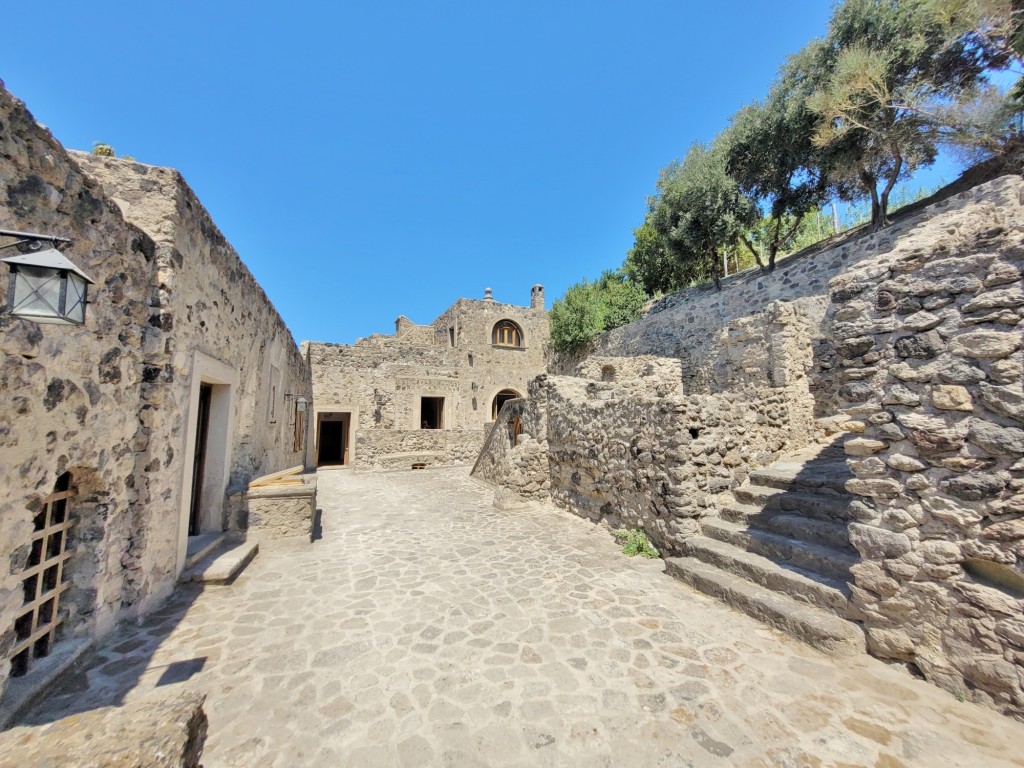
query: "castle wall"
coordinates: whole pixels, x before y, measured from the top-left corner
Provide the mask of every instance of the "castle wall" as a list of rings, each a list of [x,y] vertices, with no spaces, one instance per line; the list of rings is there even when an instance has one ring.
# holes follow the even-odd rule
[[[855,568],[854,596],[875,655],[914,662],[931,681],[1013,714],[1024,714],[1024,527],[1024,405],[1022,362],[1024,179],[1004,176],[938,202],[907,221],[806,257],[783,261],[773,275],[745,274],[726,282],[721,294],[699,287],[665,299],[646,318],[603,335],[571,375],[537,379],[527,400],[508,404],[498,423],[517,416],[529,435],[513,445],[496,426],[477,464],[475,475],[527,498],[546,498],[590,519],[644,529],[657,545],[672,553],[751,471],[842,428],[864,436],[846,442],[854,477],[846,490],[863,497],[849,535],[865,561]]]
[[[836,359],[844,374],[839,393],[849,430],[860,435],[846,444],[855,478],[846,488],[859,497],[849,535],[864,561],[855,567],[854,603],[864,615],[869,647],[878,656],[913,662],[932,682],[1019,717],[1024,716],[1024,369],[1021,347],[1024,339],[1024,211],[1021,178],[1006,178],[992,185],[977,205],[937,217],[884,255],[831,280],[827,332],[836,341]]]
[[[225,490],[254,476],[304,462],[305,447],[294,431],[294,402],[286,393],[312,397],[306,365],[277,312],[177,172],[129,162],[67,153],[8,92],[0,90],[0,182],[7,204],[0,215],[0,227],[73,238],[74,244],[60,249],[93,279],[84,326],[44,325],[0,313],[0,472],[7,480],[0,489],[0,561],[10,564],[0,571],[0,688],[8,675],[7,655],[14,642],[13,624],[24,599],[20,575],[26,563],[35,515],[61,473],[71,471],[76,495],[68,503],[71,531],[70,587],[61,598],[62,638],[103,635],[121,617],[142,615],[169,594],[184,563],[200,382],[213,386],[208,456],[203,489],[203,530],[244,527],[244,512],[227,504]],[[0,269],[0,289],[6,297],[8,271]],[[270,392],[276,395],[271,419]]]
[[[316,414],[349,414],[350,433],[347,463],[355,467],[383,469],[411,468],[414,463],[428,466],[472,463],[486,435],[485,427],[492,421],[494,396],[508,388],[524,395],[530,378],[543,371],[549,322],[543,308],[535,309],[490,301],[460,299],[430,325],[420,327],[400,317],[395,336],[375,335],[351,345],[305,342],[313,376]],[[523,331],[522,348],[503,347],[492,344],[492,328],[503,319],[513,320]],[[444,397],[443,429],[423,429],[422,397]]]

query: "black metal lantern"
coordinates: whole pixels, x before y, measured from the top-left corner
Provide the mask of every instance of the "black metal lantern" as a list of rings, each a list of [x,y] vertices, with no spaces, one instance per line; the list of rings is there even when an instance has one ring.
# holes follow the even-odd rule
[[[39,323],[80,324],[84,323],[88,286],[94,282],[56,248],[42,249],[41,243],[45,241],[52,243],[70,243],[68,239],[33,234],[0,230],[0,235],[19,238],[19,242],[11,245],[28,246],[25,253],[0,259],[11,267],[6,310],[12,315],[32,320]]]

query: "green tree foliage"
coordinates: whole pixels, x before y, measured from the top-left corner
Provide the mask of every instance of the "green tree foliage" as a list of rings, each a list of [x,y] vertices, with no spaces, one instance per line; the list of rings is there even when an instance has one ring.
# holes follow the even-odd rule
[[[778,253],[787,249],[797,232],[805,215],[824,204],[829,194],[828,174],[823,154],[814,142],[818,116],[806,105],[813,83],[807,57],[796,56],[789,61],[764,102],[749,105],[734,115],[724,138],[727,171],[736,182],[741,192],[755,200],[765,213],[766,225],[755,228],[756,239],[742,234],[741,239],[761,268],[773,271]],[[767,264],[763,262],[762,253],[767,254]]]
[[[94,142],[91,154],[95,156],[110,157],[117,157],[114,149],[111,145],[101,142]]]
[[[723,256],[738,242],[740,237],[760,216],[752,199],[742,194],[738,184],[727,172],[727,143],[721,137],[709,146],[694,144],[680,163],[673,163],[663,170],[657,184],[658,194],[649,201],[649,212],[646,221],[658,235],[667,254],[676,262],[677,273],[691,278],[709,274],[719,290]]]
[[[551,332],[550,337],[554,348],[561,352],[574,352],[582,349],[601,332],[624,325],[637,319],[647,296],[640,284],[631,280],[622,270],[607,270],[594,282],[583,281],[570,286],[565,295],[555,302],[550,313]]]
[[[922,0],[845,0],[834,12],[824,44],[813,45],[817,72],[828,73],[828,81],[808,98],[807,105],[820,117],[814,139],[832,167],[850,183],[857,183],[871,200],[872,223],[876,228],[885,224],[890,194],[896,183],[918,168],[933,163],[946,124],[937,108],[978,92],[990,56],[964,38],[950,39],[949,30],[932,15],[922,12]]]
[[[687,286],[705,279],[710,275],[699,264],[679,260],[668,248],[664,239],[654,226],[649,213],[644,223],[634,231],[634,246],[628,253],[622,269],[629,279],[643,287],[646,293],[651,296],[678,291]]]

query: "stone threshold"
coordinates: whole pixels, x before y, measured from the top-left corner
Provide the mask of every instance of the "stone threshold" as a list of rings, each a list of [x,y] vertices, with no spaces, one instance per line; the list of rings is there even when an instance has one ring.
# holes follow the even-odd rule
[[[65,673],[94,643],[94,638],[77,638],[62,641],[56,644],[50,654],[42,659],[36,660],[30,673],[22,677],[9,679],[6,691],[0,701],[0,729],[5,729],[11,726],[19,715],[37,701],[55,681]]]

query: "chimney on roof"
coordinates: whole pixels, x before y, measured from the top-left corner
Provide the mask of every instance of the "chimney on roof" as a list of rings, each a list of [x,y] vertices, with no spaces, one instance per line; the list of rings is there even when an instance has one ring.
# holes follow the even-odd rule
[[[545,310],[544,286],[537,284],[531,288],[531,300],[530,305],[531,309],[536,309]]]
[[[487,287],[484,291],[484,296],[483,301],[494,301],[491,288]]]

